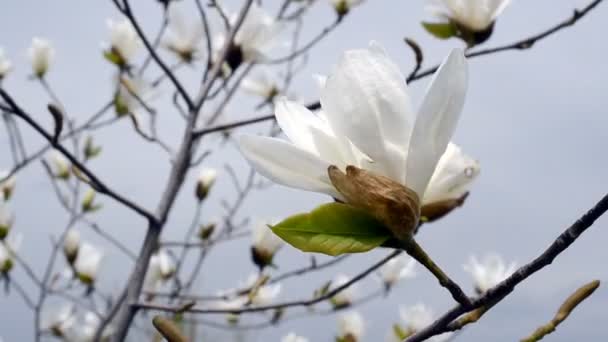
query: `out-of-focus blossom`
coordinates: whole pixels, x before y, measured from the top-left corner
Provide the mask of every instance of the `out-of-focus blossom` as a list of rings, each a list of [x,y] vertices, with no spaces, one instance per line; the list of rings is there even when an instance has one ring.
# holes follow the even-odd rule
[[[341,308],[346,307],[352,304],[357,296],[358,289],[356,284],[352,284],[339,292],[330,299],[331,303],[337,308]],[[348,283],[351,279],[347,276],[343,274],[338,274],[332,281],[330,285],[329,290],[331,291],[340,287]]]
[[[1,47],[0,50],[0,80],[2,80],[12,69],[12,64],[11,62],[5,54],[3,49]]]
[[[80,233],[76,229],[72,228],[66,232],[64,237],[63,246],[63,251],[66,258],[69,264],[73,264],[77,257],[80,245]]]
[[[12,197],[16,184],[16,175],[10,175],[9,177],[9,172],[5,171],[0,171],[0,180],[5,180],[0,182],[0,200],[8,201]]]
[[[400,255],[390,260],[381,267],[379,271],[379,275],[385,286],[388,289],[395,285],[399,280],[414,277],[416,274],[414,268],[416,263],[414,259],[406,255]]]
[[[156,97],[157,93],[151,84],[147,82],[141,77],[130,77],[120,73],[116,78],[117,90],[115,94],[114,103],[115,110],[117,115],[122,116],[129,114],[136,116],[140,108],[147,106],[149,101]]]
[[[15,218],[13,213],[5,202],[0,201],[0,240],[4,240],[9,233],[14,223]]]
[[[131,23],[126,17],[124,19],[116,21],[112,19],[107,19],[107,24],[109,31],[109,43],[104,44],[104,56],[113,63],[121,67],[125,67],[129,65],[139,49],[141,45],[140,39],[135,29]]]
[[[286,335],[282,337],[281,342],[308,342],[310,341],[306,338],[298,335],[292,332],[291,332]]]
[[[65,338],[66,341],[75,342],[93,342],[96,333],[101,323],[101,318],[96,314],[92,312],[87,312],[82,316],[78,320],[67,332]],[[101,341],[104,342],[109,341],[115,329],[111,326],[106,327],[101,335]]]
[[[199,58],[200,48],[200,44],[204,36],[204,27],[199,20],[189,25],[187,25],[175,3],[170,3],[168,10],[168,19],[169,26],[165,37],[164,38],[164,46],[169,50],[177,55],[184,62],[189,63]]]
[[[74,304],[68,303],[59,307],[59,309],[53,308],[53,310],[45,313],[41,325],[43,330],[49,330],[55,337],[62,338],[67,337],[71,328],[72,330],[77,320],[76,311]]]
[[[234,39],[233,46],[225,60],[230,70],[235,70],[238,66],[244,62],[260,62],[268,59],[267,53],[276,43],[279,35],[283,27],[282,23],[278,22],[258,5],[254,3],[250,8]],[[216,37],[214,42],[215,56],[214,60],[217,60],[217,56],[225,44],[226,40],[226,36],[222,34]],[[235,24],[239,14],[234,14],[231,18],[231,23]]]
[[[363,335],[365,330],[365,322],[362,316],[359,312],[355,311],[350,311],[350,312],[340,315],[338,319],[338,328],[339,334],[337,338],[337,342],[357,342],[361,341]]]
[[[57,150],[52,150],[50,157],[50,163],[52,168],[52,172],[55,177],[61,179],[65,180],[69,179],[71,174],[70,169],[70,164],[66,157]]]
[[[199,201],[203,201],[207,196],[211,188],[215,182],[217,177],[217,171],[214,169],[208,168],[204,168],[200,170],[199,175],[197,180],[196,191],[196,196]]]
[[[151,257],[145,279],[144,280],[144,289],[151,292],[156,291],[163,282],[169,279],[175,274],[176,268],[174,261],[166,251],[161,249]]]
[[[260,97],[266,101],[272,101],[273,98],[279,94],[279,90],[277,84],[270,80],[270,79],[266,73],[262,72],[251,76],[247,77],[241,82],[240,87],[246,92]]]
[[[336,13],[340,18],[347,14],[353,8],[357,6],[363,2],[363,0],[329,0],[336,12]]]
[[[395,336],[395,341],[400,341],[409,336],[425,328],[434,322],[434,314],[428,307],[420,303],[415,305],[407,307],[400,307],[400,316],[405,326],[396,325],[394,329]],[[442,342],[446,341],[451,337],[452,333],[445,333],[431,338],[428,341],[435,342]],[[400,336],[397,336],[397,332]]]
[[[14,260],[15,254],[18,250],[21,245],[23,238],[22,234],[17,234],[13,233],[5,239],[0,242],[0,273],[8,274],[14,266]]]
[[[85,242],[80,246],[78,254],[74,264],[74,268],[77,278],[85,284],[88,285],[92,285],[95,283],[103,256],[103,252],[96,247],[89,243]]]
[[[498,254],[486,254],[480,263],[475,256],[471,256],[469,262],[463,266],[464,270],[471,274],[474,282],[476,291],[481,294],[500,283],[511,275],[516,269],[516,263],[512,262],[511,264],[507,265],[503,259]]]
[[[254,262],[258,267],[263,268],[272,264],[274,256],[284,243],[279,237],[275,235],[265,222],[260,221],[252,226],[252,258]]]
[[[252,305],[262,306],[271,304],[277,297],[280,293],[281,289],[281,284],[279,283],[269,284],[259,283],[262,279],[256,274],[251,274],[248,278],[244,285],[244,288],[251,288],[252,290],[248,296],[249,300]]]
[[[55,51],[51,44],[48,40],[42,38],[34,37],[32,41],[31,45],[28,50],[28,54],[33,71],[36,77],[41,78],[46,74],[53,60],[55,53]]]

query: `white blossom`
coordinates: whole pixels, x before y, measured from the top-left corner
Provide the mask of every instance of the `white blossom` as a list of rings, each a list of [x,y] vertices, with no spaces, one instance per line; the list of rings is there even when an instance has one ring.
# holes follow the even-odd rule
[[[425,328],[434,322],[434,314],[432,310],[421,303],[407,307],[400,307],[400,316],[405,325],[405,330],[410,333],[415,333]],[[427,341],[434,342],[442,342],[446,341],[451,337],[452,333],[443,333],[445,334],[438,335],[431,338]]]
[[[332,297],[331,300],[334,306],[339,307],[347,306],[352,304],[356,297],[358,292],[358,288],[356,284],[351,284],[351,285],[342,290]],[[346,275],[342,274],[338,274],[332,281],[329,287],[330,291],[338,288],[349,282],[351,279]]]
[[[338,323],[339,337],[347,341],[360,341],[364,333],[365,329],[365,322],[362,316],[359,312],[355,311],[351,311],[338,316]],[[348,336],[350,339],[345,338]]]
[[[68,179],[70,176],[70,164],[66,157],[63,154],[56,150],[52,150],[50,157],[50,161],[52,168],[53,175],[58,178],[64,179]]]
[[[454,22],[472,31],[484,31],[488,29],[496,19],[509,4],[511,0],[430,0],[431,4],[428,7],[429,12],[443,19]]]
[[[399,280],[414,277],[416,274],[414,269],[416,261],[410,257],[406,255],[400,255],[390,260],[386,263],[380,268],[379,272],[381,279],[388,288],[396,284]]]
[[[257,171],[277,183],[306,190],[324,193],[344,201],[343,197],[333,186],[327,171],[331,164],[344,170],[349,164],[392,179],[414,191],[422,198],[438,162],[443,154],[454,131],[464,103],[467,80],[467,66],[462,50],[454,49],[436,73],[417,114],[411,108],[404,76],[377,43],[372,42],[368,49],[347,51],[328,78],[321,94],[322,114],[317,116],[300,104],[283,100],[277,103],[275,115],[279,124],[291,143],[278,138],[245,135],[240,138],[241,151]]]
[[[47,72],[52,61],[54,57],[55,51],[51,44],[48,40],[42,38],[34,37],[32,41],[31,45],[28,50],[28,54],[33,71],[35,76],[39,77],[43,77]]]
[[[53,311],[46,312],[41,323],[42,327],[41,328],[45,330],[50,330],[55,336],[60,337],[66,337],[74,326],[77,320],[76,311],[74,304],[69,303],[61,306],[57,309],[53,308]]]
[[[256,284],[259,280],[259,276],[256,274],[251,274],[248,278],[243,287],[246,288],[251,288],[255,287],[249,295],[249,299],[251,304],[261,306],[268,305],[272,303],[277,297],[281,291],[281,284],[279,283],[261,285],[256,287]]]
[[[483,257],[480,263],[476,256],[471,256],[469,262],[463,266],[464,270],[471,274],[477,291],[481,293],[485,292],[510,276],[516,269],[516,263],[512,262],[508,266],[505,262],[498,254],[488,254]]]
[[[7,201],[11,196],[13,192],[16,185],[16,176],[14,175],[10,175],[9,177],[9,172],[5,171],[0,171],[0,180],[4,181],[0,181],[0,200],[2,200]]]
[[[95,282],[103,256],[103,252],[91,244],[86,242],[80,246],[78,254],[74,263],[74,269],[78,278],[87,285],[91,285]]]
[[[152,85],[146,81],[143,77],[137,76],[132,77],[121,73],[118,73],[116,77],[117,91],[115,98],[115,110],[119,116],[130,114],[137,116],[139,109],[144,106],[148,106],[148,102],[156,97],[158,94]]]
[[[147,291],[156,291],[161,284],[166,280],[170,278],[175,274],[176,266],[174,261],[166,251],[161,249],[151,257],[146,274],[143,287]]]
[[[199,200],[200,201],[204,200],[207,196],[217,177],[217,170],[208,168],[204,168],[200,170],[197,182],[196,195]]]
[[[63,250],[65,255],[69,262],[73,262],[76,259],[80,245],[80,233],[76,229],[70,228],[65,234],[63,242]]]
[[[66,340],[72,342],[93,342],[96,333],[101,323],[101,318],[95,313],[91,312],[87,312],[79,318],[77,323],[73,325],[66,336]],[[102,341],[108,341],[114,331],[113,326],[109,326],[104,329],[101,338]]]
[[[2,241],[0,241],[0,273],[7,273],[11,270],[14,265],[14,258],[16,253],[20,247],[23,239],[23,234],[12,234]]]
[[[480,172],[480,166],[478,162],[462,152],[461,148],[452,143],[449,143],[445,152],[440,159],[435,170],[424,195],[423,201],[422,205],[440,201],[460,198],[467,192],[470,185]]]
[[[109,31],[109,44],[106,45],[107,52],[111,53],[117,58],[116,62],[120,65],[126,65],[132,62],[132,60],[139,49],[140,45],[140,39],[135,29],[131,23],[127,18],[117,21],[110,19],[106,20]]]
[[[3,49],[0,46],[0,80],[6,76],[12,69],[12,64],[11,62],[5,54]]]
[[[263,221],[259,221],[252,226],[252,246],[260,253],[268,255],[270,258],[283,246],[283,242],[268,226],[267,222]]]
[[[275,97],[278,93],[278,88],[275,82],[270,79],[267,73],[261,72],[245,78],[242,81],[240,85],[241,89],[246,92],[250,94],[258,96],[266,100],[269,100]]]
[[[164,40],[164,44],[167,49],[173,52],[179,57],[186,62],[190,62],[194,59],[197,59],[200,51],[200,44],[204,36],[204,27],[199,19],[189,25],[187,25],[179,10],[175,2],[170,2],[168,9],[168,28]]]
[[[6,203],[0,201],[0,240],[3,240],[9,233],[14,223],[15,218],[13,213]]]
[[[310,341],[306,338],[298,335],[292,332],[291,332],[286,335],[282,337],[281,342],[308,342]]]
[[[283,27],[282,23],[278,22],[268,13],[254,2],[245,17],[234,39],[234,43],[240,50],[242,61],[253,62],[258,62],[268,59],[267,53],[276,43],[279,35]],[[226,36],[222,34],[217,36],[214,43],[215,55],[221,50],[226,41]],[[239,14],[234,13],[230,20],[232,24],[236,23]]]

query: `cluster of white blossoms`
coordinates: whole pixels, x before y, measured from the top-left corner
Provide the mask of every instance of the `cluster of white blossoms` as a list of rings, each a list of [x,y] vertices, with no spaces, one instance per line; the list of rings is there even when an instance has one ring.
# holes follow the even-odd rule
[[[64,341],[77,342],[88,342],[93,340],[98,329],[101,323],[101,317],[96,313],[89,311],[79,312],[75,305],[71,303],[64,305],[53,311],[44,312],[40,327],[42,331],[49,332],[54,336]],[[113,332],[112,326],[106,327],[101,335],[103,341],[107,340]]]
[[[16,185],[16,177],[8,174],[10,173],[3,171],[0,174],[0,260],[0,275],[7,274],[13,269],[15,256],[20,246],[24,236],[20,233],[14,231],[13,227],[15,223],[15,215],[10,206],[10,201]]]

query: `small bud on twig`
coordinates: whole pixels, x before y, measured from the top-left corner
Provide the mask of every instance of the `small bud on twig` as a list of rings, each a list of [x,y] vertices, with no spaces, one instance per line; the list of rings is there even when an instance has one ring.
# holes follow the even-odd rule
[[[53,133],[52,143],[55,144],[57,143],[63,129],[64,119],[65,116],[62,109],[56,105],[51,103],[47,105],[47,108],[51,114],[53,118],[54,122],[54,135]]]

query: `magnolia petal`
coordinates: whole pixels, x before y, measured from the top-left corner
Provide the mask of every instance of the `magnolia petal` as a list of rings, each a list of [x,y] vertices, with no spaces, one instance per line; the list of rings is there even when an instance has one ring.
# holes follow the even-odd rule
[[[434,76],[419,110],[409,146],[406,173],[406,185],[420,195],[424,194],[426,188],[439,160],[452,136],[461,113],[464,103],[467,86],[467,66],[462,49],[453,49]]]
[[[301,149],[281,139],[249,135],[243,135],[240,139],[239,144],[242,153],[252,166],[260,173],[274,182],[287,186],[310,191],[325,193],[336,198],[341,198],[340,194],[332,187],[327,171],[330,164],[324,161],[317,156],[311,153]]]
[[[411,129],[412,113],[404,79],[398,68],[386,55],[378,44],[372,43],[369,49],[347,51],[328,78],[321,96],[321,104],[336,135],[349,137],[353,144],[377,163],[385,176],[399,180],[404,166],[404,153],[393,154],[399,149],[387,149],[387,144],[398,146],[406,146]]]
[[[290,101],[282,99],[276,102],[275,114],[278,124],[286,136],[298,147],[315,154],[319,154],[318,150],[315,146],[313,137],[310,131],[312,127],[319,129],[325,124],[309,110],[305,107],[297,102]]]

